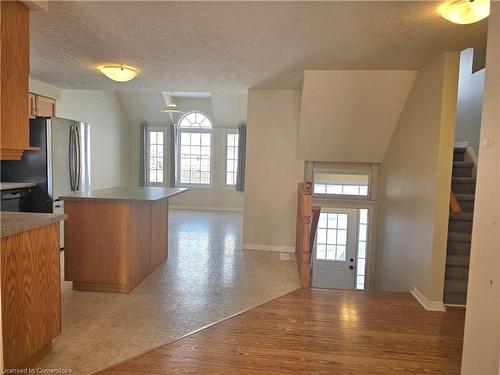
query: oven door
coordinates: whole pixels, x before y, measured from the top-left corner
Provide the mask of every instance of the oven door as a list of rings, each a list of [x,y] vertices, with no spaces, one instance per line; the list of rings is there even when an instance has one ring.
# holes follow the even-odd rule
[[[1,196],[0,207],[1,211],[21,212],[25,212],[25,199],[28,191],[23,189],[24,190],[9,190],[1,192]]]

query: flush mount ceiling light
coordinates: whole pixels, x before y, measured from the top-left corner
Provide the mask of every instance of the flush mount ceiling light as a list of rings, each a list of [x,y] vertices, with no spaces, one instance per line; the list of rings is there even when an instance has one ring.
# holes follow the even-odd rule
[[[122,82],[126,82],[131,80],[136,77],[138,73],[136,69],[127,66],[121,65],[107,65],[99,67],[99,70],[110,79],[115,81]]]
[[[439,7],[439,13],[446,19],[457,24],[469,24],[477,22],[487,17],[490,12],[490,0],[448,0]]]

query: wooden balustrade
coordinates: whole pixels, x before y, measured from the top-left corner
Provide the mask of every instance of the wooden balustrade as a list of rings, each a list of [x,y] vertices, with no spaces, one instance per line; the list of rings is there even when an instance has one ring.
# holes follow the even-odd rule
[[[458,214],[462,213],[462,210],[458,201],[456,198],[456,197],[452,190],[451,192],[450,199],[450,209],[453,214]]]
[[[308,289],[310,286],[311,262],[311,250],[313,246],[319,219],[320,211],[320,207],[312,207],[312,185],[309,181],[305,183],[299,183],[298,187],[297,210],[296,241],[296,249],[297,261],[301,286]]]

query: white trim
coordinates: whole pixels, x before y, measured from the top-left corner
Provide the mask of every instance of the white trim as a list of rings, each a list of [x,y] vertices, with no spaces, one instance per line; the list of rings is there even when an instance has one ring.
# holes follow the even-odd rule
[[[472,148],[471,147],[467,147],[466,153],[467,153],[471,160],[474,164],[475,168],[477,168],[478,164],[478,158],[476,154]]]
[[[295,251],[295,247],[293,246],[270,245],[254,244],[243,244],[242,247],[245,250],[253,250],[266,251],[283,252],[294,253]]]
[[[243,208],[231,207],[226,207],[204,206],[184,206],[170,205],[170,209],[177,210],[184,210],[205,211],[215,211],[234,212],[243,212]]]
[[[454,144],[454,148],[465,148],[465,149],[469,147],[470,147],[470,143],[466,141],[461,141],[463,142],[455,142]]]
[[[430,311],[435,311],[443,312],[447,311],[442,301],[429,301],[417,288],[413,286],[410,291],[410,292],[419,303],[423,306],[425,310]]]

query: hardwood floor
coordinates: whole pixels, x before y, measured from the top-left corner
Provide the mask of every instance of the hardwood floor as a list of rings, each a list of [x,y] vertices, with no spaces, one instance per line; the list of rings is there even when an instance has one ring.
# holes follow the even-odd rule
[[[156,349],[99,373],[105,375],[156,374],[392,374],[460,374],[460,367],[465,310],[449,309],[446,313],[425,311],[411,295],[406,293],[374,292],[335,290],[301,289]]]

